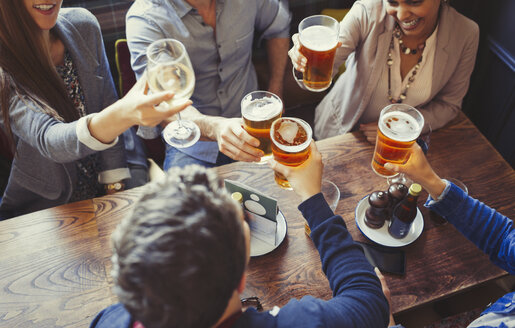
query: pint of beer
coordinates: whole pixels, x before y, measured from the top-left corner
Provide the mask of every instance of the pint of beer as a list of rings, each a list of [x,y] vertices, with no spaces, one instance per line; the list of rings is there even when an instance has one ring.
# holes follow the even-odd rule
[[[300,47],[299,51],[306,57],[307,61],[305,70],[303,74],[303,84],[308,90],[318,92],[326,90],[331,84],[334,59],[337,47],[339,30],[339,24],[334,18],[323,15],[315,15],[303,19],[299,25],[299,35]]]
[[[270,135],[272,142],[272,148],[274,159],[281,164],[289,166],[298,166],[308,159],[310,152],[310,145],[312,138],[312,130],[309,124],[302,119],[290,117],[283,117],[274,121],[270,130]],[[275,180],[280,187],[291,190],[292,188],[289,182],[282,174],[275,172]]]
[[[273,122],[282,115],[283,104],[280,98],[274,94],[266,91],[253,91],[245,96],[241,102],[241,108],[244,125],[244,129],[252,136],[258,139],[260,143],[259,147],[264,153],[259,163],[265,163],[272,155],[272,150],[270,136],[270,128]]]
[[[384,108],[381,112],[378,124],[378,130],[374,155],[372,162],[372,167],[375,173],[384,177],[391,177],[397,174],[385,169],[384,164],[388,162],[396,164],[402,164],[406,163],[410,155],[410,148],[419,136],[424,125],[424,117],[417,109],[405,104],[393,104]]]

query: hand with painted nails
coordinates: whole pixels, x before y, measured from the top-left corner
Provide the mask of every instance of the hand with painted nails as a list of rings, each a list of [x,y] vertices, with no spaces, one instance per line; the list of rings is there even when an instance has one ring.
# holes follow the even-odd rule
[[[446,184],[433,170],[419,145],[415,142],[411,149],[410,159],[403,165],[388,163],[385,164],[385,168],[396,173],[404,173],[413,181],[420,184],[434,199],[438,198],[445,188]]]

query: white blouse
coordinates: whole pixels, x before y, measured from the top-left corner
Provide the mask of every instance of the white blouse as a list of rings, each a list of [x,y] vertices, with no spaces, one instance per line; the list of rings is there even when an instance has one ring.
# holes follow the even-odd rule
[[[403,103],[416,107],[429,101],[430,93],[432,85],[432,77],[436,45],[437,26],[431,35],[427,40],[422,55],[422,61],[413,82],[410,83],[410,87],[407,91],[406,98]],[[363,124],[378,121],[381,110],[391,103],[388,98],[388,70],[386,62],[388,58],[385,58],[380,79],[372,94],[370,102],[360,119],[359,123]],[[391,68],[391,82],[392,98],[399,99],[401,93],[404,89],[414,69],[414,66],[401,81],[400,64],[400,49],[398,39],[394,37],[394,48],[392,53],[393,61]]]

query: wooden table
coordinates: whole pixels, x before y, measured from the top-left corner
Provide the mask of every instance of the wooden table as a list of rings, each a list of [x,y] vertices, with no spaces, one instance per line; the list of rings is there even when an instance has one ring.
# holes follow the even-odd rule
[[[98,311],[117,301],[111,290],[110,235],[117,223],[130,211],[142,188],[113,195],[52,208],[6,221],[0,223],[0,327],[85,327]],[[251,260],[245,296],[259,295],[265,308],[285,305],[291,297],[299,298],[307,294],[329,300],[331,293],[327,280],[322,272],[319,257],[310,239],[304,234],[304,221],[296,207],[299,201],[293,192],[282,190],[274,184],[272,171],[266,166],[243,163],[234,163],[217,169],[221,176],[246,183],[278,199],[279,205],[286,217],[288,225],[287,239],[272,253]],[[495,266],[477,249],[450,225],[436,226],[428,218],[428,211],[420,205],[425,223],[423,234],[417,241],[404,248],[407,256],[406,274],[402,276],[385,275],[392,293],[393,312],[398,313],[443,298],[506,275],[504,271]],[[451,125],[432,134],[428,158],[441,177],[453,177],[461,180],[469,187],[469,193],[511,218],[515,217],[515,172],[502,158],[464,115],[460,115]],[[317,142],[325,163],[324,176],[336,183],[341,191],[341,198],[336,212],[343,217],[352,236],[357,240],[367,241],[357,228],[354,219],[354,210],[358,201],[370,192],[387,188],[385,179],[375,176],[370,167],[373,148],[356,132]],[[422,205],[427,194],[423,193],[419,200]]]

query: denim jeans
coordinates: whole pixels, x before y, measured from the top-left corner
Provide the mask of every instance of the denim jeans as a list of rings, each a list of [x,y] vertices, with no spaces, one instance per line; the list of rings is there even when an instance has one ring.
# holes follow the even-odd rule
[[[166,152],[164,161],[163,166],[164,171],[166,171],[172,167],[184,167],[188,165],[197,164],[208,168],[222,165],[227,164],[234,162],[235,161],[219,151],[216,163],[212,163],[198,159],[197,159],[177,150],[177,149],[166,144]]]

